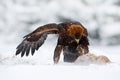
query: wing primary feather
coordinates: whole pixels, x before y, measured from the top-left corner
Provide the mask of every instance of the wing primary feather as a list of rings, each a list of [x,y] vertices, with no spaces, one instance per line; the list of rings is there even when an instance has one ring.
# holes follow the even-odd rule
[[[23,41],[20,45],[19,44],[17,48],[16,55],[17,55],[21,53],[24,47],[23,45]]]
[[[28,43],[24,43],[23,46],[24,44],[24,48],[22,50],[21,57],[23,57],[25,53],[28,46]]]
[[[34,55],[35,49],[35,43],[32,43],[31,48],[31,54]]]
[[[17,47],[16,49],[21,48],[23,45],[22,46],[23,42],[21,42]]]
[[[40,46],[38,41],[36,45],[36,50],[38,50]]]
[[[28,44],[26,51],[26,56],[28,56],[30,51],[31,44]]]
[[[35,49],[38,50],[39,49],[38,42],[36,42],[35,45]]]
[[[21,50],[22,49],[18,49],[16,52],[16,55],[20,54]]]
[[[47,37],[47,33],[45,33],[41,35],[40,39],[36,42],[35,47],[36,50],[40,49],[38,48],[41,47],[44,42],[45,41]]]
[[[32,48],[31,50],[31,54],[34,55],[35,49],[36,48]]]
[[[21,54],[21,57],[23,57],[25,53],[25,48],[24,48]]]

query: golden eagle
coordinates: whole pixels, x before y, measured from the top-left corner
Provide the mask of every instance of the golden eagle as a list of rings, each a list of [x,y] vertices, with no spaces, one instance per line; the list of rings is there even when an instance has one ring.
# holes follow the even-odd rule
[[[54,55],[53,57],[54,63],[58,63],[60,57],[61,51],[63,51],[64,57],[64,62],[74,62],[77,58],[77,57],[87,53],[89,52],[88,44],[89,45],[87,29],[84,27],[83,26],[81,23],[77,22],[62,22],[64,23],[55,24],[57,23],[52,23],[41,26],[37,28],[37,29],[25,36],[24,35],[24,40],[20,43],[16,49],[17,49],[16,51],[16,55],[20,54],[21,52],[21,57],[25,56],[24,55],[28,56],[31,50],[31,54],[33,55],[35,51],[39,49],[46,39],[48,34],[58,34],[58,40],[57,45],[54,51]]]

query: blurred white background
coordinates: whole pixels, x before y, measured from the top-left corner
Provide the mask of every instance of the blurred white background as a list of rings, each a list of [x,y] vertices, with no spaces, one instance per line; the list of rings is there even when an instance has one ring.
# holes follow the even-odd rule
[[[27,34],[29,33],[41,25],[43,25],[49,23],[58,23],[66,21],[78,21],[80,22],[88,29],[90,41],[90,45],[120,45],[120,0],[0,0],[0,45],[2,49],[1,50],[6,46],[11,48],[10,45],[16,45],[13,47],[15,47],[22,41],[22,37]],[[53,37],[50,39],[54,39]]]

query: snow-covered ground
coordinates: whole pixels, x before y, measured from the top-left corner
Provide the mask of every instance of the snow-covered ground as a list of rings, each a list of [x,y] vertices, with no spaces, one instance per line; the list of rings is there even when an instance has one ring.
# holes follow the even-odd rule
[[[95,54],[98,55],[104,55],[108,57],[111,61],[111,63],[105,64],[87,64],[87,63],[83,65],[81,64],[67,63],[63,62],[62,57],[63,59],[63,55],[61,55],[61,58],[59,63],[55,65],[52,60],[54,48],[56,44],[52,44],[48,42],[50,40],[47,40],[43,46],[36,52],[34,56],[25,57],[21,58],[20,56],[14,56],[15,52],[15,47],[18,45],[12,45],[10,49],[10,47],[10,45],[3,47],[9,47],[9,48],[3,49],[2,52],[6,54],[4,54],[0,55],[0,80],[82,80],[89,80],[87,79],[94,80],[120,80],[120,57],[119,59],[120,54],[118,53],[120,53],[119,48],[120,50],[120,46],[89,46],[90,48],[90,52]]]

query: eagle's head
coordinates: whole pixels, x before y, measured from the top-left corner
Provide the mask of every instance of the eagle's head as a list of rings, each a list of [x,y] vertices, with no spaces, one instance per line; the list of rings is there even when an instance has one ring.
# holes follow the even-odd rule
[[[68,27],[67,31],[70,37],[71,36],[78,44],[79,42],[81,38],[81,37],[86,35],[87,36],[85,33],[85,28],[81,26],[83,25],[78,24],[71,24],[69,28]]]

